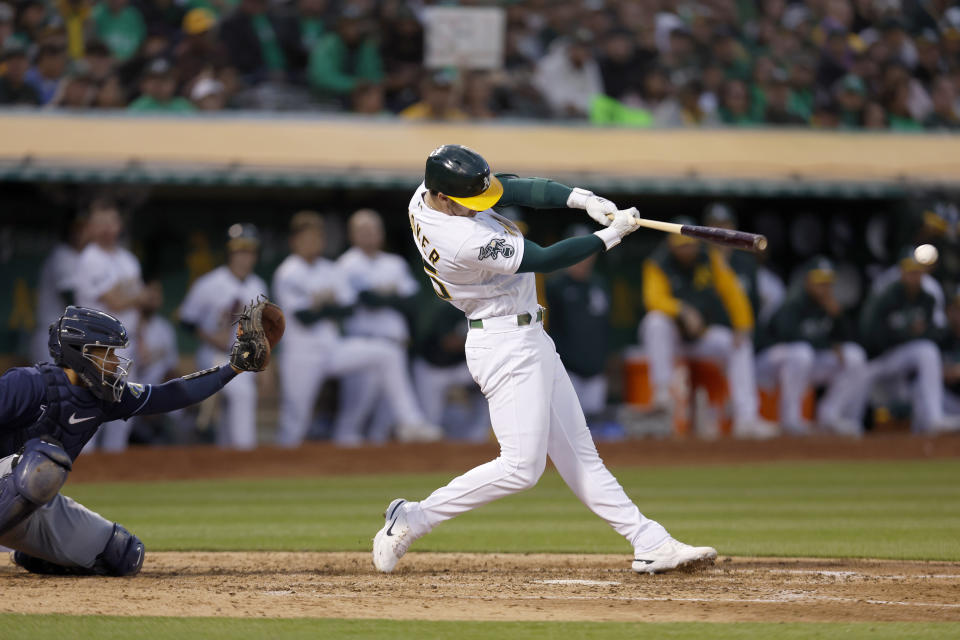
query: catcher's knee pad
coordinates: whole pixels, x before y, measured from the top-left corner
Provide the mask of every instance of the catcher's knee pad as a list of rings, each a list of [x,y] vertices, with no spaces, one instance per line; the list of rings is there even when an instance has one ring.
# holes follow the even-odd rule
[[[65,482],[72,467],[72,460],[57,441],[51,439],[35,438],[28,441],[14,462],[12,472],[0,480],[0,534],[5,533],[25,519],[40,507],[49,502],[57,495]]]
[[[135,575],[141,570],[144,559],[144,545],[140,539],[126,530],[123,526],[115,523],[112,534],[104,549],[97,557],[93,570],[100,575],[114,576],[118,577]]]

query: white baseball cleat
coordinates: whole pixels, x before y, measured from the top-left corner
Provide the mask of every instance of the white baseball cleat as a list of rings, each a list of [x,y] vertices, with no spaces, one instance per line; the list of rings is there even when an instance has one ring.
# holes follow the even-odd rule
[[[635,572],[652,574],[665,572],[681,568],[689,569],[712,565],[717,556],[716,550],[710,547],[694,547],[670,538],[667,541],[652,551],[642,552],[635,552],[635,557],[632,563],[632,568]]]
[[[380,572],[387,573],[391,572],[399,561],[405,554],[415,538],[407,520],[407,516],[403,505],[407,503],[406,499],[399,498],[393,500],[389,505],[385,513],[385,524],[373,539],[373,546],[372,557],[375,568]]]

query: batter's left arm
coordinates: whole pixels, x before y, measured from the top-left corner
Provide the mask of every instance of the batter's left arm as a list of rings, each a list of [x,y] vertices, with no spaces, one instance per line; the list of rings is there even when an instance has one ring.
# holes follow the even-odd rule
[[[513,174],[496,174],[505,189],[496,207],[514,205],[535,208],[573,208],[585,210],[592,219],[604,226],[609,226],[611,219],[608,215],[615,215],[618,207],[610,200],[597,196],[587,189],[573,188],[549,179],[539,178],[521,178]]]
[[[221,389],[238,374],[228,363],[220,366],[171,380],[159,385],[140,385],[129,383],[123,398],[113,413],[114,418],[126,419],[136,415],[144,415],[171,412],[201,402]]]

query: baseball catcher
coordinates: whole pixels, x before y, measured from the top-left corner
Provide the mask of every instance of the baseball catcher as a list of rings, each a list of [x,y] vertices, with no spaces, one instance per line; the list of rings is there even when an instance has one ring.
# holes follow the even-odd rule
[[[49,327],[49,350],[52,361],[8,370],[0,379],[0,544],[13,549],[12,561],[30,572],[41,574],[127,576],[140,572],[144,558],[144,546],[139,537],[60,493],[75,460],[102,423],[135,416],[168,412],[200,402],[220,390],[242,371],[260,371],[267,365],[270,351],[283,334],[283,314],[277,306],[261,299],[243,310],[238,325],[238,340],[228,364],[203,370],[159,385],[143,385],[126,381],[132,362],[116,352],[129,344],[126,328],[116,317],[96,309],[68,306],[62,316]]]

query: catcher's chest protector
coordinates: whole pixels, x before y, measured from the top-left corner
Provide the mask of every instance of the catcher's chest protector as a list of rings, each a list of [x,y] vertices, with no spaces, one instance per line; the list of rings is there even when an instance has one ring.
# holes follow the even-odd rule
[[[50,364],[39,364],[35,367],[40,371],[46,386],[45,404],[40,417],[34,424],[24,428],[3,432],[0,438],[0,457],[14,454],[30,439],[48,435],[60,441],[71,459],[76,459],[83,447],[93,436],[104,420],[103,403],[86,390],[71,384],[61,368]]]

